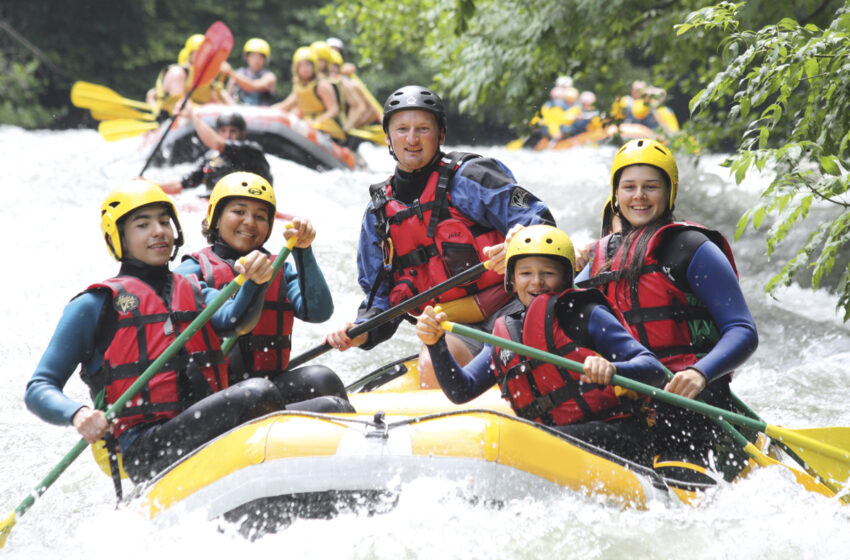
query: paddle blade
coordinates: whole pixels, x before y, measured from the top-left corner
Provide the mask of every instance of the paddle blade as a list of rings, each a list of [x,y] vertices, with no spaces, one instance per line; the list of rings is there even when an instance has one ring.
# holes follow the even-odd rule
[[[824,427],[820,428],[796,429],[792,430],[775,428],[783,443],[793,450],[819,476],[825,480],[843,485],[850,481],[850,427]],[[824,446],[810,444],[805,441],[792,441],[788,436],[788,432],[807,438]],[[843,458],[832,451],[837,449],[844,453]]]
[[[105,106],[118,106],[129,107],[149,112],[153,112],[155,108],[144,102],[131,100],[123,97],[119,94],[108,87],[82,81],[78,81],[73,84],[71,91],[71,100],[73,105],[86,109],[101,108]]]
[[[0,548],[4,547],[9,534],[11,530],[15,524],[16,520],[16,511],[13,511],[0,525]]]
[[[218,73],[222,62],[226,60],[230,53],[234,42],[232,34],[227,26],[220,20],[211,25],[205,34],[205,40],[195,55],[192,69],[194,78],[190,89],[194,90],[198,87],[211,83]]]
[[[155,121],[155,116],[151,113],[147,113],[127,107],[115,106],[105,106],[97,108],[91,108],[90,113],[95,120],[102,121],[116,119],[133,119],[145,121]]]
[[[385,140],[385,136],[381,125],[371,125],[363,128],[351,129],[347,132],[348,135],[360,138],[371,142],[378,145],[384,145]]]
[[[131,119],[114,119],[102,121],[98,126],[98,130],[105,140],[110,141],[115,141],[130,138],[158,128],[158,123],[149,121],[142,121]]]

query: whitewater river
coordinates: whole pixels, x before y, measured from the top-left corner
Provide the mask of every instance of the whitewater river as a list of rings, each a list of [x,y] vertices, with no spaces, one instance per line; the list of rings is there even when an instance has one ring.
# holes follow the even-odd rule
[[[115,510],[112,486],[86,451],[15,526],[3,552],[10,558],[232,558],[236,557],[299,558],[648,558],[847,558],[850,553],[850,509],[801,489],[780,469],[762,469],[744,482],[722,486],[706,496],[704,508],[653,504],[648,511],[621,511],[583,497],[560,493],[550,498],[509,502],[498,508],[464,502],[442,481],[423,480],[406,487],[395,510],[375,516],[348,514],[329,520],[300,520],[280,532],[249,543],[231,526],[186,515],[178,525],[162,527],[147,521],[133,509]],[[74,430],[41,423],[23,404],[24,388],[51,335],[66,301],[89,284],[113,275],[118,266],[107,254],[99,228],[99,207],[107,190],[137,174],[144,162],[134,139],[107,145],[94,131],[32,132],[0,126],[0,152],[3,156],[1,235],[5,261],[0,316],[0,517],[4,519],[79,439]],[[850,380],[850,330],[834,312],[835,296],[794,286],[779,293],[778,301],[764,295],[761,288],[782,263],[766,259],[762,234],[750,232],[733,245],[745,292],[759,328],[760,345],[754,357],[735,376],[732,388],[770,423],[791,427],[850,426],[850,409],[846,397]],[[336,312],[324,325],[295,325],[294,352],[318,345],[324,332],[352,318],[362,296],[356,284],[355,248],[368,185],[388,175],[394,164],[384,149],[363,149],[370,171],[318,173],[290,162],[271,158],[280,209],[312,219],[319,233],[313,247],[334,294]],[[549,203],[560,226],[583,245],[597,233],[613,147],[555,153],[512,152],[482,145],[468,149],[503,159],[523,185]],[[719,156],[680,164],[681,184],[677,215],[716,227],[731,238],[737,218],[755,199],[764,179],[755,178],[738,188],[728,178]],[[403,326],[394,340],[371,351],[326,354],[321,360],[335,368],[346,382],[418,348],[411,326]],[[179,204],[188,247],[201,247],[200,211],[186,200]],[[153,169],[149,177],[162,180],[183,174],[185,166],[175,169]],[[76,376],[65,389],[80,400],[87,398],[85,386]],[[830,216],[829,210],[814,209],[811,221]],[[281,243],[276,231],[270,248],[277,249]]]

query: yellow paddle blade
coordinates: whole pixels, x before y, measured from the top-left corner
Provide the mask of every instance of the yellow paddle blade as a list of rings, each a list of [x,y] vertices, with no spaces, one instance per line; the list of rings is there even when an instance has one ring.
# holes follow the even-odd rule
[[[98,126],[98,130],[105,140],[110,141],[115,141],[130,138],[158,128],[158,122],[142,121],[131,119],[114,119],[102,121]]]
[[[133,100],[125,98],[108,87],[77,80],[72,87],[71,92],[71,101],[75,106],[83,108],[100,108],[105,104],[122,106],[134,108],[150,112],[154,112],[154,107],[147,103]]]
[[[748,443],[744,450],[759,466],[764,467],[777,465],[792,472],[798,482],[809,491],[816,492],[828,497],[832,497],[836,494],[832,489],[819,482],[809,474],[786,465],[766,455],[753,444]]]
[[[850,427],[836,427],[797,429],[792,430],[769,425],[765,433],[772,438],[781,441],[791,449],[815,472],[826,481],[840,485],[846,484],[850,478]]]
[[[132,108],[115,105],[116,106],[104,106],[97,108],[91,108],[90,113],[95,120],[101,121],[115,119],[132,119],[150,121],[156,120],[154,114],[140,111]]]
[[[15,524],[16,520],[16,511],[13,511],[0,525],[0,549],[5,545],[8,535]]]
[[[382,127],[379,125],[374,125],[361,128],[348,130],[346,134],[356,137],[364,139],[379,145],[384,145],[385,136]]]
[[[506,145],[506,149],[514,151],[522,149],[524,144],[528,137],[523,137],[514,140],[510,142]]]

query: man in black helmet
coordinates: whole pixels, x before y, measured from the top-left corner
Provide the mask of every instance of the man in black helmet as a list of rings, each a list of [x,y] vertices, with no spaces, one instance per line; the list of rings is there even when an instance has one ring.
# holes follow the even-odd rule
[[[200,139],[210,150],[198,159],[193,170],[180,180],[161,183],[163,190],[169,194],[177,194],[184,188],[194,188],[201,184],[205,184],[209,193],[220,178],[234,172],[251,172],[261,176],[273,184],[272,175],[262,147],[256,142],[246,139],[247,127],[244,118],[237,112],[221,114],[216,120],[216,130],[211,127],[193,111],[188,105],[181,115],[191,120]]]
[[[505,234],[515,225],[554,224],[554,219],[545,204],[518,184],[509,169],[497,160],[463,152],[443,153],[440,148],[445,139],[447,124],[443,101],[433,92],[421,86],[405,86],[391,94],[384,105],[382,124],[390,154],[399,162],[392,177],[370,187],[371,200],[363,218],[358,251],[358,283],[368,296],[359,308],[357,322],[361,322],[410,298],[489,258],[492,266],[474,282],[446,292],[428,304],[439,303],[453,321],[473,325],[489,332],[496,317],[514,310],[516,302],[503,288]],[[368,349],[391,337],[400,323],[400,319],[352,340],[345,334],[353,323],[327,335],[326,342],[341,351],[353,346]],[[476,355],[482,346],[474,341],[453,337],[447,340],[450,351],[463,366]],[[420,352],[419,373],[424,386],[436,386],[428,351]]]

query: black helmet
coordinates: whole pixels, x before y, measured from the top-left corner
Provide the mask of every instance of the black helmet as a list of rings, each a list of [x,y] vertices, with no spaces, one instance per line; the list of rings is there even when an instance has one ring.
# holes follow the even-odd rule
[[[397,90],[388,97],[384,105],[382,126],[385,133],[388,132],[389,121],[392,114],[400,111],[414,109],[428,111],[436,116],[441,130],[446,131],[446,115],[443,103],[439,96],[427,88],[415,85],[408,85]]]
[[[236,112],[220,114],[216,120],[216,129],[220,129],[225,126],[232,126],[243,132],[245,131],[247,127],[246,122],[242,115]]]

